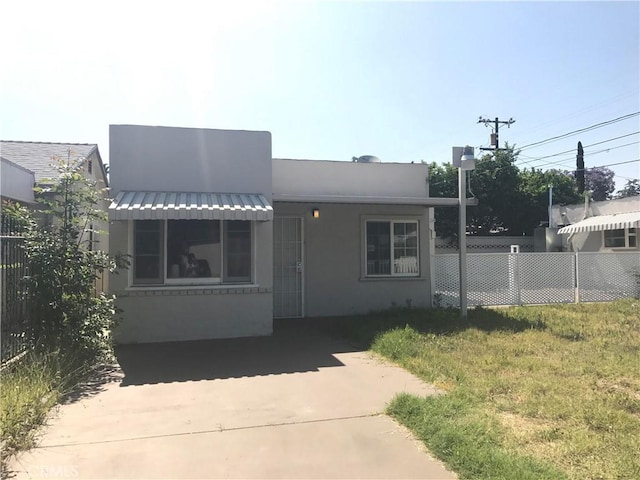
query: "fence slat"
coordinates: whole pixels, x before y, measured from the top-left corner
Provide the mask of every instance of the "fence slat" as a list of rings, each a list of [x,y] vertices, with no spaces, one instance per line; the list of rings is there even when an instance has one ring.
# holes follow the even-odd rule
[[[21,290],[21,283],[26,273],[26,266],[24,250],[24,239],[21,235],[17,223],[11,218],[5,215],[0,215],[0,288],[1,292],[0,313],[1,362],[4,363],[22,353],[27,347],[26,335],[28,325],[27,304]]]

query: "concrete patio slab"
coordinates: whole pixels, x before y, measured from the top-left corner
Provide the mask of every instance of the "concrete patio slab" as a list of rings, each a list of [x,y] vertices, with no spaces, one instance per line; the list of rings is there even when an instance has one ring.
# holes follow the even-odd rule
[[[399,391],[431,396],[435,390],[415,377],[317,329],[287,327],[270,337],[120,347],[117,352],[120,367],[88,385],[57,410],[37,448],[16,458],[11,465],[18,478],[418,478],[447,479],[456,478],[426,452],[405,429],[380,413]]]

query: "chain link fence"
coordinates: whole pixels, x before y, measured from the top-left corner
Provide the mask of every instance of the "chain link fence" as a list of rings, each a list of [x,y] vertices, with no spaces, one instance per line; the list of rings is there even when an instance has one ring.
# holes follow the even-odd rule
[[[556,253],[499,253],[467,254],[468,306],[542,304],[607,301],[640,295],[640,255],[636,252],[591,252],[585,253],[560,252]],[[434,306],[459,307],[459,258],[457,254],[442,254],[433,256],[434,282]]]

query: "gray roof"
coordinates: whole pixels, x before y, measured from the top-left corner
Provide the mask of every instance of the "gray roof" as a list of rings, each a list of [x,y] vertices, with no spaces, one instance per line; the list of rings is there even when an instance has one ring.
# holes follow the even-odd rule
[[[70,158],[74,160],[81,158],[87,158],[96,151],[104,176],[104,168],[96,144],[60,143],[40,142],[18,141],[3,141],[0,141],[0,153],[2,157],[33,172],[37,183],[39,183],[44,179],[56,178],[59,174],[54,165],[54,158],[58,157],[62,159]]]

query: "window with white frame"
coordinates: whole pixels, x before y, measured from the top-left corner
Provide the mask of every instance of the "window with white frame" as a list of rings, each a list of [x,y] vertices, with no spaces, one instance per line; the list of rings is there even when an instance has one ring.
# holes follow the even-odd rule
[[[637,248],[637,237],[636,228],[622,228],[624,229],[607,230],[603,231],[604,241],[604,246],[608,248]]]
[[[368,220],[365,225],[366,231],[366,243],[365,247],[366,257],[366,276],[372,277],[393,276],[419,276],[418,245],[418,221],[410,221]]]
[[[175,285],[182,284],[250,283],[252,267],[252,230],[250,221],[228,220],[138,220],[134,222],[133,237],[133,281],[134,285],[159,284]]]

